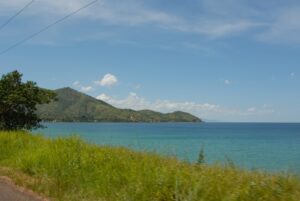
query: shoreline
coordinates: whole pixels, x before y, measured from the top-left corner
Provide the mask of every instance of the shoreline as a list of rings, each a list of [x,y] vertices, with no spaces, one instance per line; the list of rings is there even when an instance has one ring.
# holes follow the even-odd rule
[[[250,171],[230,166],[210,165],[203,163],[199,164],[183,162],[171,157],[163,157],[153,153],[133,151],[127,148],[93,145],[86,142],[77,137],[50,139],[28,133],[8,132],[0,132],[0,166],[6,166],[13,169],[11,173],[13,181],[16,177],[15,170],[19,171],[31,178],[21,180],[22,186],[28,186],[36,192],[58,200],[74,201],[87,200],[104,200],[119,201],[123,198],[130,199],[134,201],[163,200],[169,201],[174,200],[174,196],[182,199],[201,200],[218,200],[225,199],[233,201],[244,200],[256,200],[263,196],[266,201],[283,200],[293,197],[292,201],[298,201],[300,197],[300,177],[286,173],[269,173],[261,171]],[[272,193],[279,190],[280,194]],[[192,195],[190,189],[194,190]]]

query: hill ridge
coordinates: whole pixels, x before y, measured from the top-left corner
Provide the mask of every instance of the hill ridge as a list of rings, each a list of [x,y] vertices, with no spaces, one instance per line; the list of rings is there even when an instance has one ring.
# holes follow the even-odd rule
[[[77,122],[201,122],[201,119],[188,113],[180,111],[176,111],[171,113],[163,113],[147,109],[138,111],[130,109],[120,109],[113,106],[103,101],[78,91],[70,87],[65,87],[54,90],[57,94],[57,101],[52,102],[49,104],[43,105],[39,105],[37,113],[40,118],[45,121]]]

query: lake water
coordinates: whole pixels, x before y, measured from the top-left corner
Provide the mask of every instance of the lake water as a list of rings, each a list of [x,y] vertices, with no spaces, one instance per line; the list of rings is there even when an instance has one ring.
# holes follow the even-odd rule
[[[175,156],[183,160],[196,161],[200,150],[204,149],[207,163],[224,162],[230,160],[234,162],[237,166],[252,169],[260,169],[272,171],[290,171],[300,173],[300,124],[258,123],[167,123],[155,124],[133,123],[46,123],[47,128],[36,132],[52,137],[73,135],[75,134],[80,136],[89,142],[95,143],[102,145],[124,146],[138,150],[154,151],[164,155],[170,155]]]

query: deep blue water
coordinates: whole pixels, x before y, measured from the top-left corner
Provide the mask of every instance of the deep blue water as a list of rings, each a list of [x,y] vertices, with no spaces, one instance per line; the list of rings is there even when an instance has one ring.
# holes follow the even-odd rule
[[[132,123],[49,123],[45,124],[48,128],[36,131],[50,137],[74,135],[78,135],[90,142],[100,144],[105,144],[117,146],[124,146],[139,150],[155,151],[161,154],[176,156],[182,160],[196,161],[199,151],[203,147],[205,153],[207,163],[222,163],[231,160],[238,166],[250,169],[260,169],[272,171],[290,171],[300,173],[300,124],[262,123],[168,123],[154,124]]]

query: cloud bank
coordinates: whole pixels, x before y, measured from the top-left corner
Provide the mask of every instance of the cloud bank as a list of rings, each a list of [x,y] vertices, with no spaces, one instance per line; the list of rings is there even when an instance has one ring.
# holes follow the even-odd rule
[[[201,35],[202,36],[213,39],[243,35],[251,38],[255,38],[260,41],[279,43],[300,43],[300,4],[295,1],[286,1],[286,3],[270,6],[270,2],[259,1],[227,0],[220,1],[216,0],[205,0],[193,2],[198,11],[190,14],[182,14],[177,12],[167,11],[161,8],[150,6],[147,1],[129,0],[99,0],[96,4],[82,11],[75,16],[73,20],[85,19],[97,22],[119,26],[136,26],[147,25],[167,30]],[[31,17],[34,21],[42,19],[47,23],[51,19],[63,16],[87,4],[87,0],[62,0],[58,1],[48,0],[37,1],[27,10],[21,15]],[[9,16],[15,12],[28,2],[28,0],[10,0],[0,2],[0,12],[2,16]]]
[[[252,107],[244,109],[226,108],[216,104],[204,103],[188,102],[179,102],[167,100],[160,100],[150,101],[144,98],[139,96],[136,93],[132,92],[124,99],[119,99],[111,97],[105,94],[101,94],[95,98],[106,102],[116,107],[121,108],[128,109],[141,110],[148,109],[161,112],[168,112],[181,111],[188,112],[202,118],[213,120],[226,119],[229,121],[234,118],[240,117],[238,118],[242,120],[246,119],[252,116],[264,116],[274,114],[275,110],[269,106],[265,105],[258,107]]]

